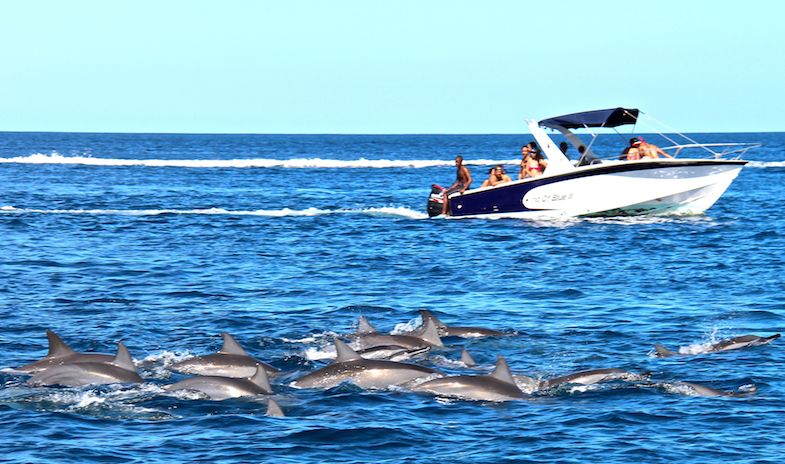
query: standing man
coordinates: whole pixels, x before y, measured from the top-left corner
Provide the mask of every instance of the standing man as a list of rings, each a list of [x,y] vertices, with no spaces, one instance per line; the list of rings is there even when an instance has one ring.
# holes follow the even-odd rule
[[[456,179],[452,186],[447,189],[444,193],[443,209],[442,214],[447,215],[449,208],[448,204],[449,202],[448,197],[450,193],[457,191],[462,193],[468,189],[472,182],[472,178],[470,172],[463,164],[463,157],[459,155],[455,157],[456,173]]]

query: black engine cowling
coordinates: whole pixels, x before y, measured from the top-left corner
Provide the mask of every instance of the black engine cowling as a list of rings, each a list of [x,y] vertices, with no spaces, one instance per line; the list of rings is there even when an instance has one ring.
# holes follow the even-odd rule
[[[444,202],[444,195],[445,189],[437,184],[433,184],[428,200],[428,206],[427,208],[429,217],[433,217],[442,214]]]

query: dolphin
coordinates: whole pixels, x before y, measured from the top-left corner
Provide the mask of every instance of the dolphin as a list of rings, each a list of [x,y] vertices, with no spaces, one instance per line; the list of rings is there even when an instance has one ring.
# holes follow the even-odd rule
[[[337,355],[335,363],[307,374],[291,383],[292,387],[303,388],[332,388],[344,382],[350,382],[362,388],[369,389],[380,389],[403,384],[419,378],[442,375],[436,370],[416,365],[391,361],[366,359],[361,356],[344,342],[336,338],[335,343]]]
[[[95,385],[119,383],[140,383],[144,381],[138,374],[130,354],[123,343],[119,341],[117,354],[110,363],[94,362],[79,362],[54,365],[33,375],[27,382],[33,385],[59,385],[71,387],[78,387],[88,385]]]
[[[271,398],[268,401],[268,406],[266,416],[271,417],[281,418],[285,416],[279,404]]]
[[[745,391],[728,391],[715,389],[704,385],[690,382],[677,382],[670,384],[661,384],[669,393],[680,393],[690,396],[713,397],[744,397],[754,395],[757,391],[757,387],[752,385],[750,389]]]
[[[187,374],[211,376],[219,376],[241,378],[246,378],[254,375],[258,366],[262,366],[270,375],[280,372],[276,368],[252,357],[244,350],[230,334],[225,332],[221,334],[223,341],[223,346],[217,353],[209,355],[190,358],[174,364],[169,368],[176,372]]]
[[[419,354],[427,352],[431,347],[427,347],[412,349],[407,349],[403,347],[394,345],[381,345],[370,348],[360,350],[356,350],[363,358],[370,359],[399,360],[408,359]]]
[[[419,312],[423,322],[423,328],[428,320],[432,321],[438,330],[438,334],[442,337],[480,338],[481,337],[493,337],[508,336],[509,334],[495,330],[477,327],[471,327],[449,326],[441,321],[429,311],[422,309]]]
[[[46,333],[49,346],[47,355],[42,359],[26,365],[16,368],[17,371],[33,374],[43,370],[51,366],[79,362],[87,362],[108,363],[114,360],[115,356],[110,354],[96,353],[79,353],[75,351],[70,347],[53,331],[47,329]]]
[[[762,337],[754,335],[745,335],[723,340],[713,344],[701,353],[709,353],[726,351],[767,344],[780,337],[779,333],[766,337]],[[672,351],[660,344],[654,344],[655,352],[655,357],[668,357],[680,355],[681,353]]]
[[[272,390],[265,367],[259,364],[253,376],[246,378],[239,378],[216,376],[199,376],[186,379],[164,387],[166,391],[187,390],[201,392],[208,396],[212,400],[222,400],[247,396],[266,395],[273,394]]]
[[[418,349],[428,347],[444,347],[443,342],[439,336],[437,327],[431,321],[423,324],[423,330],[417,335],[393,335],[378,333],[369,323],[367,326],[359,325],[356,340],[357,346],[361,349],[367,349],[379,346],[398,346],[410,350]],[[369,328],[375,331],[369,332]]]
[[[648,380],[649,374],[636,374],[621,369],[611,368],[600,369],[581,371],[558,377],[546,380],[541,385],[540,389],[553,388],[565,384],[571,384],[590,385],[604,382],[620,380],[627,382],[639,382]]]
[[[496,367],[489,375],[479,376],[462,375],[440,378],[424,382],[413,387],[413,391],[425,392],[440,396],[445,396],[471,400],[500,402],[525,398],[527,396],[517,385],[503,356],[498,356]]]

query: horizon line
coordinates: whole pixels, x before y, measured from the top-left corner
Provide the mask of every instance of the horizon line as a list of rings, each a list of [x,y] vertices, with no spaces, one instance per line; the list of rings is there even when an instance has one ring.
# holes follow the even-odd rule
[[[82,134],[131,135],[243,135],[276,136],[485,136],[508,135],[531,135],[531,132],[515,132],[459,133],[437,132],[430,133],[420,132],[362,133],[358,132],[316,132],[312,133],[298,132],[219,132],[135,132],[111,131],[107,132],[93,131],[65,131],[45,130],[41,131],[25,130],[0,130],[0,134]],[[775,130],[766,130],[764,131],[695,131],[673,132],[661,132],[667,134],[673,133],[690,134],[730,134],[785,133],[785,131]],[[641,134],[658,134],[658,132],[635,132]],[[612,132],[606,135],[614,135]],[[605,135],[605,133],[600,133],[599,135]]]

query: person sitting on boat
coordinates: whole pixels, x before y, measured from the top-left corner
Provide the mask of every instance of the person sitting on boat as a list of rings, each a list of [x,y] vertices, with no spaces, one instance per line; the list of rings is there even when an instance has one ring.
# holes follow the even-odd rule
[[[463,164],[463,157],[459,155],[455,157],[456,173],[456,181],[444,192],[443,197],[444,198],[442,214],[447,214],[449,209],[448,205],[449,201],[449,194],[458,191],[462,193],[468,189],[472,182],[472,178],[470,172]]]
[[[641,136],[640,140],[640,144],[638,149],[642,159],[658,159],[660,154],[668,158],[673,158],[672,156],[665,152],[659,147],[653,144],[647,143]]]
[[[629,144],[622,153],[622,155],[618,158],[621,160],[639,160],[641,156],[640,151],[640,147],[641,143],[638,137],[634,137],[630,139]]]
[[[569,159],[569,155],[567,155],[568,150],[569,148],[569,144],[566,142],[562,141],[559,145],[559,149],[564,156]]]
[[[527,158],[525,158],[521,164],[521,168],[524,176],[520,178],[535,177],[540,177],[543,173],[548,164],[540,153],[529,151]]]
[[[587,150],[585,145],[581,145],[578,147],[579,157],[577,166],[583,166],[593,164],[600,161],[599,159],[591,155],[586,153]]]
[[[491,177],[489,179],[489,185],[493,186],[513,181],[506,173],[502,165],[497,165],[493,170]]]

